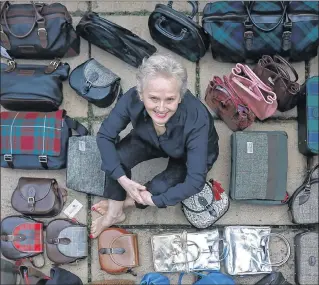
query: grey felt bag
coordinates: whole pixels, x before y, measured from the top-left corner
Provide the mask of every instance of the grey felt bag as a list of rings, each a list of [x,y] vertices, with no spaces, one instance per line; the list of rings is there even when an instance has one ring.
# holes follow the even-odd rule
[[[231,135],[231,149],[232,153],[231,168],[230,195],[233,200],[240,200],[246,202],[263,204],[268,205],[286,204],[288,200],[288,195],[286,191],[287,183],[288,154],[287,145],[287,136],[286,132],[280,131],[258,131],[254,132],[236,132]]]
[[[95,136],[88,136],[78,137],[74,136],[69,139],[68,153],[67,166],[67,173],[66,184],[67,188],[81,192],[85,193],[99,196],[103,196],[105,180],[105,173],[101,169],[101,164],[102,162],[99,150],[97,144]]]
[[[304,285],[317,284],[319,283],[318,270],[318,263],[319,259],[318,252],[318,232],[305,232],[295,236],[295,274],[295,280],[297,284]]]

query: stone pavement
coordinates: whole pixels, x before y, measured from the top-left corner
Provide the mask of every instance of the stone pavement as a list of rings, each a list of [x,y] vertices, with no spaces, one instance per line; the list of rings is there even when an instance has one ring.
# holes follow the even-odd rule
[[[145,210],[133,209],[127,212],[127,219],[121,226],[138,234],[141,266],[136,270],[138,276],[124,275],[120,277],[136,280],[136,285],[145,273],[152,271],[152,258],[150,238],[154,233],[192,229],[183,214],[179,205],[165,209],[149,208]],[[154,9],[156,3],[166,3],[166,1],[59,1],[65,4],[73,16],[74,26],[79,22],[83,13],[90,10],[100,13],[103,17],[132,31],[157,47],[160,52],[171,53],[170,51],[160,46],[152,40],[148,30],[148,16]],[[227,225],[272,225],[275,231],[283,233],[292,244],[295,234],[307,229],[306,227],[293,225],[288,217],[287,206],[280,206],[268,207],[243,204],[231,201],[230,209],[215,225],[220,229]],[[246,130],[279,130],[286,131],[288,135],[289,160],[288,167],[288,185],[287,190],[291,195],[304,179],[308,167],[318,161],[318,157],[307,159],[299,153],[297,146],[297,111],[296,109],[283,113],[277,112],[273,117],[264,122],[256,122]],[[65,60],[70,64],[71,70],[89,58],[93,57],[120,76],[124,91],[135,85],[135,77],[136,69],[110,54],[93,45],[81,38],[81,52],[79,56]],[[233,64],[221,63],[213,60],[209,50],[206,55],[197,63],[192,63],[175,54],[173,55],[187,67],[189,79],[189,89],[203,101],[206,86],[212,75],[223,75],[228,73]],[[95,107],[79,97],[70,87],[66,81],[64,85],[64,101],[61,107],[67,110],[69,116],[76,118],[87,126],[92,134],[96,134],[102,121],[109,113],[113,106],[103,109]],[[17,213],[11,208],[10,200],[12,192],[21,176],[34,177],[49,177],[56,178],[61,186],[65,187],[66,171],[33,171],[1,169],[1,218]],[[231,132],[223,122],[216,118],[215,124],[220,138],[220,155],[212,170],[208,173],[208,178],[213,178],[221,182],[227,192],[230,176],[230,138]],[[96,280],[117,278],[100,270],[97,251],[97,240],[89,241],[89,257],[77,265],[68,265],[63,267],[77,274],[85,283]],[[167,161],[163,159],[155,159],[149,162],[140,164],[133,169],[133,178],[143,184],[165,168]],[[101,199],[88,196],[69,189],[68,206],[75,198],[85,205],[77,216],[79,221],[88,224],[99,215],[90,211],[91,205]],[[303,83],[307,77],[318,74],[318,57],[309,62],[293,63],[299,74],[299,82]],[[288,262],[277,270],[281,270],[290,283],[294,283],[294,259],[293,253]],[[255,277],[235,277],[237,284],[254,284],[261,276]],[[271,248],[274,259],[279,259],[283,248],[281,243],[274,243]],[[183,11],[190,11],[186,1],[175,1],[174,8]],[[209,1],[200,1],[200,12],[195,19],[200,22],[202,8]],[[169,274],[172,284],[177,284],[177,274]],[[185,276],[183,284],[190,284],[193,280],[191,276]],[[51,265],[48,259],[44,271],[48,274]],[[130,126],[121,133],[122,138],[129,130]],[[38,63],[49,63],[39,59]],[[28,60],[18,60],[23,63]]]

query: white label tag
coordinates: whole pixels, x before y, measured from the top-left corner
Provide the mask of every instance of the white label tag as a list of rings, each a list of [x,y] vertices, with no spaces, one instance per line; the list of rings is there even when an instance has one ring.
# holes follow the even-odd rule
[[[3,57],[8,59],[12,59],[9,54],[8,54],[6,49],[5,48],[1,46],[1,57]]]
[[[75,199],[64,211],[64,214],[71,219],[80,211],[83,206],[79,201]]]
[[[253,153],[253,143],[251,142],[247,142],[247,153]]]
[[[85,141],[79,141],[79,150],[81,151],[85,151],[86,150],[86,146]]]

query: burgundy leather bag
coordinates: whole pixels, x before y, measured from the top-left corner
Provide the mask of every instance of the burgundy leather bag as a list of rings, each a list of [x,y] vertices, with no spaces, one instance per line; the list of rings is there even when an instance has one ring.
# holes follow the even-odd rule
[[[238,131],[243,130],[249,126],[253,123],[255,119],[255,115],[247,105],[237,96],[236,92],[229,83],[227,76],[223,76],[224,82],[219,76],[214,76],[207,86],[205,96],[205,100],[210,109],[223,120],[232,131]]]
[[[259,61],[257,65],[255,66],[254,71],[259,78],[276,93],[277,97],[278,106],[278,110],[282,112],[292,109],[297,105],[299,97],[300,91],[300,85],[297,83],[298,79],[298,74],[291,64],[283,58],[277,55],[273,56],[264,55]],[[291,77],[291,73],[294,77],[292,81]]]

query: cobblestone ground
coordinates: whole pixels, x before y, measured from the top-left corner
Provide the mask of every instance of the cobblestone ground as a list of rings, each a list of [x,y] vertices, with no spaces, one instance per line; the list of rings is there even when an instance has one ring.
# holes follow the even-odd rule
[[[128,274],[120,277],[135,280],[137,285],[144,274],[153,270],[150,236],[159,232],[180,231],[184,229],[192,229],[184,217],[179,204],[173,207],[163,210],[149,208],[145,210],[131,209],[127,214],[127,219],[121,226],[138,234],[140,257],[140,267],[136,268],[137,277]],[[87,11],[98,12],[101,16],[130,30],[157,47],[160,52],[171,53],[170,51],[160,46],[151,39],[148,28],[148,16],[154,10],[156,3],[167,3],[163,1],[60,1],[67,6],[73,17],[75,27],[80,20],[82,15]],[[220,229],[227,225],[271,225],[275,231],[283,233],[292,245],[295,234],[304,231],[306,227],[293,225],[288,215],[287,206],[266,207],[253,205],[242,204],[231,201],[229,211],[214,225]],[[308,167],[319,161],[317,156],[311,160],[300,154],[297,147],[297,111],[295,109],[285,113],[278,112],[271,118],[264,122],[255,122],[248,130],[282,130],[287,132],[289,152],[288,181],[287,190],[291,195],[304,179]],[[81,53],[77,57],[66,59],[72,69],[92,57],[96,59],[121,77],[122,86],[125,91],[135,85],[135,77],[136,69],[81,38]],[[206,55],[197,63],[192,63],[175,54],[175,57],[187,67],[189,79],[189,88],[200,100],[204,101],[204,93],[209,80],[212,75],[223,75],[229,73],[233,64],[221,63],[213,60],[209,50]],[[70,87],[67,81],[64,86],[64,100],[61,108],[67,110],[68,115],[77,119],[89,128],[91,134],[95,135],[102,121],[109,113],[113,106],[103,109],[95,107],[79,97]],[[49,177],[56,178],[61,186],[65,188],[66,170],[52,171],[33,171],[1,169],[1,217],[17,214],[11,207],[10,201],[12,192],[21,176],[34,177]],[[220,139],[220,155],[212,170],[208,173],[208,178],[213,178],[221,182],[227,192],[230,176],[230,138],[231,132],[223,122],[216,118],[216,126]],[[96,240],[89,240],[89,257],[75,265],[67,265],[63,267],[77,274],[85,284],[91,281],[117,278],[100,270]],[[97,214],[90,211],[91,205],[101,199],[82,194],[69,189],[68,206],[76,197],[84,206],[77,217],[80,222],[90,225],[92,219],[96,218]],[[133,168],[133,176],[137,181],[144,183],[165,168],[167,161],[163,159],[156,159]],[[299,75],[299,82],[302,83],[310,76],[318,74],[318,57],[308,62],[302,62],[293,64]],[[294,284],[294,255],[293,251],[289,260],[283,267],[274,270],[281,270],[288,281]],[[284,248],[281,243],[273,243],[271,249],[274,260],[281,257]],[[249,277],[235,277],[237,284],[254,284],[261,276]],[[184,1],[175,1],[174,8],[181,11],[190,12],[189,5]],[[207,1],[200,1],[200,8],[195,20],[200,22],[202,10]],[[172,285],[177,283],[178,274],[169,274]],[[194,278],[189,275],[183,279],[183,284],[191,284]],[[46,260],[44,272],[48,274],[51,266],[50,261]],[[120,136],[124,135],[130,130],[129,126]],[[38,63],[49,63],[39,59]],[[18,60],[23,64],[28,60]]]

